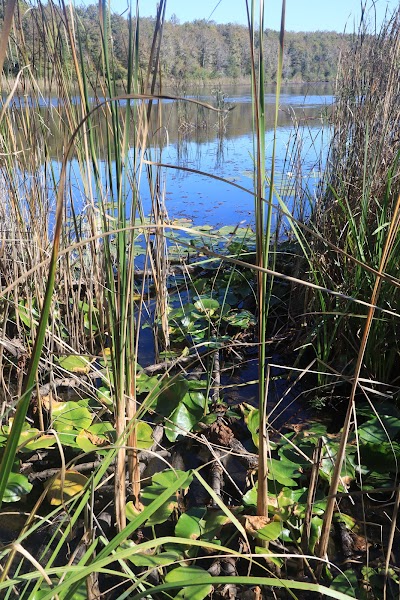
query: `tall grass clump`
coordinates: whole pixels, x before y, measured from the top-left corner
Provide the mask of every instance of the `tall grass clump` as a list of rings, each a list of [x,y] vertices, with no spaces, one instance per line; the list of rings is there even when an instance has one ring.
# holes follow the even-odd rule
[[[331,119],[332,139],[328,154],[325,175],[311,223],[322,237],[339,250],[331,251],[322,241],[313,241],[313,263],[324,285],[352,298],[363,299],[371,298],[376,276],[365,267],[378,270],[389,230],[396,211],[397,198],[400,192],[399,173],[399,145],[400,85],[398,75],[400,51],[400,11],[397,9],[378,32],[372,31],[365,12],[358,34],[355,34],[350,49],[343,52],[340,60],[335,93],[336,98]],[[342,299],[313,296],[308,308],[318,314],[312,318],[315,328],[312,342],[320,359],[346,378],[352,375],[365,321],[365,315],[352,302]],[[379,382],[398,384],[399,344],[398,329],[395,316],[382,312],[377,312],[372,324],[362,366],[363,376]],[[396,232],[385,267],[380,296],[380,307],[396,313],[399,307],[398,280],[398,255],[399,239],[396,222]]]

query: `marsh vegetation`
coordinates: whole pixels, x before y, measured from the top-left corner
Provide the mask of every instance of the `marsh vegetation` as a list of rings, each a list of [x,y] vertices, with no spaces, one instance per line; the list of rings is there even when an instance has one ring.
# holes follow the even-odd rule
[[[208,176],[182,154],[194,133],[207,140],[208,132],[217,133],[220,163],[224,161],[223,147],[236,108],[221,86],[214,87],[211,101],[180,89],[164,94],[162,62],[165,32],[173,25],[164,23],[165,2],[161,0],[150,38],[134,11],[125,20],[123,91],[117,86],[121,61],[115,43],[115,23],[104,1],[91,10],[90,31],[81,13],[64,4],[38,4],[27,12],[25,5],[6,2],[0,48],[0,66],[7,59],[0,116],[1,272],[0,596],[25,599],[254,598],[323,596],[346,600],[350,597],[374,599],[399,597],[398,470],[400,447],[398,304],[398,252],[400,211],[398,173],[399,55],[400,11],[395,12],[378,34],[371,34],[364,20],[340,60],[334,106],[319,117],[330,124],[330,145],[310,167],[318,183],[304,173],[303,143],[324,149],[315,139],[309,109],[293,116],[287,152],[280,156],[276,133],[286,117],[279,110],[286,58],[284,20],[274,48],[259,43],[266,35],[262,2],[248,5],[247,47],[250,61],[253,144],[244,180],[209,172],[208,177],[252,199],[252,214],[245,222],[225,222],[171,213],[167,179],[180,171],[190,178]],[[275,102],[266,102],[268,65],[264,48],[275,65]],[[183,143],[176,149],[176,165],[165,157],[172,139]],[[95,38],[98,57],[86,68]],[[35,30],[28,39],[25,18]],[[9,64],[18,65],[12,78]]]

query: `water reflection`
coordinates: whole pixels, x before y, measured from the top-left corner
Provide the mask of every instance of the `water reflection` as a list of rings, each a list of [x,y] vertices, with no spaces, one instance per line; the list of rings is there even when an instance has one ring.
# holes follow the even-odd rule
[[[150,124],[149,145],[155,144],[151,155],[172,167],[163,169],[163,178],[166,184],[166,207],[170,217],[191,217],[195,223],[215,225],[244,223],[253,224],[254,204],[253,195],[230,185],[232,181],[252,192],[254,159],[251,96],[249,88],[237,86],[224,88],[222,97],[219,91],[192,93],[190,97],[221,106],[221,97],[230,111],[221,119],[216,112],[182,101],[162,101],[162,136],[158,116],[154,110]],[[333,100],[331,89],[326,85],[284,86],[280,99],[279,126],[276,135],[276,188],[291,210],[300,197],[296,215],[304,218],[309,212],[315,185],[324,162],[327,137],[326,118]],[[47,118],[53,109],[63,116],[63,108],[58,99],[49,98],[42,101],[47,105],[38,107],[48,131],[46,142],[47,157],[51,158],[53,182],[48,181],[48,192],[57,185],[65,143],[59,132],[59,118]],[[104,107],[94,115],[92,126],[96,131],[96,149],[103,180],[108,181],[107,126]],[[70,165],[70,190],[77,208],[84,209],[86,192],[80,175],[82,167],[72,155]],[[266,156],[271,156],[275,135],[273,131],[275,95],[272,89],[266,92]],[[145,213],[151,211],[151,201],[147,182],[143,181],[141,192]],[[175,168],[180,166],[221,177],[226,181],[217,181],[201,173],[191,173]],[[29,98],[14,99],[15,107],[29,104]],[[130,142],[133,156],[136,139],[132,125]],[[125,119],[125,102],[120,101],[120,119]],[[115,165],[111,165],[111,179],[115,179]],[[267,159],[267,171],[271,166],[271,159]],[[128,186],[127,191],[129,211],[130,192]]]

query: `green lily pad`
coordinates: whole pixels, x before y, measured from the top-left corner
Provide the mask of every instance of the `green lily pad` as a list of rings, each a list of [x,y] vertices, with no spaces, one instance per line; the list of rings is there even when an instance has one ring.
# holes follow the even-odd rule
[[[374,444],[384,443],[395,438],[400,432],[400,419],[389,415],[380,415],[379,420],[376,416],[369,420],[358,428],[358,433],[359,437],[362,441]]]
[[[169,565],[177,561],[182,558],[182,555],[177,552],[171,551],[161,552],[161,553],[152,555],[146,554],[133,553],[129,558],[130,562],[136,566],[139,567],[156,568]]]
[[[83,451],[87,452],[98,451],[103,446],[108,446],[111,442],[111,438],[116,437],[111,434],[115,434],[115,430],[111,423],[105,421],[105,422],[93,424],[87,429],[82,429],[80,433],[76,437],[76,443]]]
[[[137,448],[142,449],[147,449],[151,447],[154,443],[153,434],[153,430],[151,426],[147,423],[143,421],[139,421],[136,426]]]
[[[152,478],[152,484],[144,488],[141,495],[141,500],[144,506],[148,506],[176,481],[183,473],[182,471],[169,469],[168,470],[155,474]],[[148,526],[156,525],[164,522],[169,518],[172,513],[178,506],[178,499],[176,494],[173,494],[160,508],[156,510],[146,522]],[[187,479],[184,486],[185,488],[190,485],[193,476],[189,473],[187,473]]]
[[[220,303],[215,299],[207,297],[200,297],[194,304],[195,308],[202,313],[206,313],[209,315],[213,315],[220,307]]]
[[[95,360],[93,357],[85,355],[70,355],[61,357],[57,359],[60,367],[61,367],[67,371],[75,373],[81,373],[85,374],[89,372],[91,363]]]
[[[177,589],[182,588],[175,597],[174,595],[175,600],[202,600],[208,596],[211,592],[212,588],[211,584],[196,585],[185,588],[185,583],[190,582],[201,575],[208,576],[208,572],[199,567],[192,565],[184,567],[178,567],[170,571],[165,577],[165,583],[177,583]]]
[[[73,428],[80,431],[82,429],[88,429],[92,423],[93,415],[86,406],[82,406],[79,402],[67,401],[69,402],[57,402],[52,405],[53,427],[59,432],[69,431]]]
[[[33,487],[26,476],[18,473],[11,472],[9,476],[4,494],[3,501],[6,502],[16,502],[20,500],[22,496],[29,494]]]
[[[260,539],[268,541],[273,541],[279,538],[281,534],[282,530],[282,523],[278,521],[273,521],[262,528],[258,530],[256,536]]]
[[[191,539],[199,539],[204,532],[205,522],[204,518],[207,514],[207,510],[203,508],[194,507],[180,516],[175,528],[175,536]]]
[[[300,477],[301,474],[298,466],[288,462],[281,460],[272,459],[268,461],[268,466],[269,470],[268,475],[268,479],[276,481],[284,486],[289,487],[296,486],[297,484],[294,478]]]
[[[198,423],[204,415],[205,402],[206,402],[204,395],[200,392],[189,392],[184,396],[179,404],[169,417],[165,425],[165,432],[166,436],[170,442],[175,442],[178,437],[187,435]]]

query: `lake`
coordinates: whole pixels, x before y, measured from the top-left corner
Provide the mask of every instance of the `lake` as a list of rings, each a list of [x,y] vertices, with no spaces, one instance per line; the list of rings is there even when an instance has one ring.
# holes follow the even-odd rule
[[[234,107],[227,115],[222,132],[218,127],[218,116],[214,113],[196,115],[197,109],[191,106],[165,105],[164,118],[172,126],[168,128],[169,144],[164,147],[161,154],[161,162],[201,171],[228,180],[221,182],[204,175],[173,169],[164,169],[166,196],[166,209],[171,217],[188,217],[199,225],[209,224],[214,226],[244,224],[254,224],[254,197],[227,183],[232,182],[244,187],[251,192],[253,187],[253,143],[251,94],[249,88],[237,87],[222,88],[225,103],[229,108]],[[276,138],[276,187],[293,208],[295,194],[300,197],[301,191],[308,190],[307,202],[312,204],[312,195],[325,159],[329,136],[327,118],[333,99],[331,86],[324,84],[311,84],[307,86],[291,86],[283,87],[280,99],[279,122]],[[273,124],[275,105],[275,94],[266,90],[266,136],[267,170],[271,167],[271,156],[274,137]],[[215,105],[215,95],[200,95],[200,99]],[[309,213],[309,206],[299,206],[295,209],[298,213],[304,210]],[[143,189],[143,196],[146,201],[146,193]]]
[[[218,114],[187,102],[162,101],[163,129],[158,148],[149,148],[149,158],[171,166],[162,169],[162,186],[165,196],[165,208],[170,218],[190,218],[195,224],[216,226],[240,224],[244,226],[254,224],[253,169],[254,150],[253,145],[251,93],[249,86],[215,87],[195,94],[192,90],[187,97],[230,108],[222,123],[218,123]],[[333,102],[332,87],[328,84],[283,85],[280,99],[279,124],[276,134],[276,171],[275,186],[295,216],[302,218],[310,213],[316,185],[325,161],[329,135],[328,120],[330,108]],[[270,168],[274,131],[275,94],[273,89],[266,88],[266,132],[267,176]],[[71,159],[71,179],[74,197],[78,205],[83,206],[84,191],[80,179],[80,170],[76,160]],[[49,147],[55,174],[59,174],[62,152],[55,125]],[[149,214],[151,209],[148,182],[143,174],[141,192],[145,214]],[[98,150],[100,168],[106,181],[107,165],[105,147]],[[249,193],[234,187],[232,183],[246,188]],[[154,117],[152,129],[157,130],[158,124]],[[57,99],[50,99],[51,106],[57,106]],[[209,175],[223,178],[223,182],[213,179]],[[197,170],[203,173],[189,172],[183,169]],[[104,126],[99,120],[99,128]],[[125,110],[122,101],[121,110]]]

